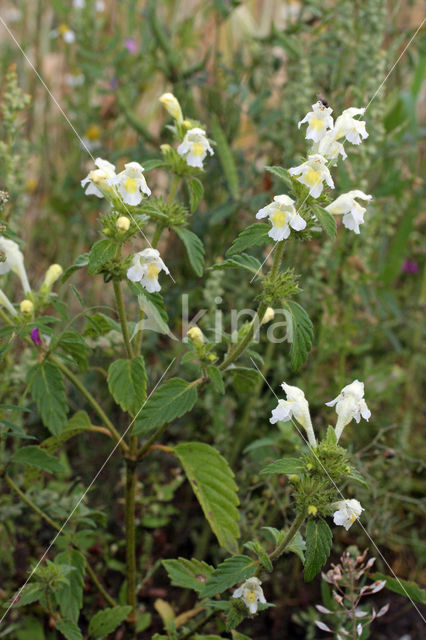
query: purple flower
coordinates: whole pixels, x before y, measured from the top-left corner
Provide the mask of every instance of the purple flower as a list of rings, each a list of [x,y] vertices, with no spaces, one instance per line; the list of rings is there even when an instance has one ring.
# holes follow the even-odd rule
[[[402,271],[406,273],[415,274],[418,272],[418,265],[417,261],[413,260],[407,258],[407,259],[404,260],[402,267]]]
[[[36,326],[35,328],[32,329],[30,335],[31,339],[35,345],[40,346],[42,345],[42,341],[39,330]]]
[[[138,47],[136,42],[133,38],[129,38],[124,41],[124,45],[128,51],[132,54],[136,54],[138,50]]]

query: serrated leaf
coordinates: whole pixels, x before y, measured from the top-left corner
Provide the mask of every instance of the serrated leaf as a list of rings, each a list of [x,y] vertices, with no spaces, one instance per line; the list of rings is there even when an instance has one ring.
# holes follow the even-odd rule
[[[203,443],[183,443],[176,446],[174,450],[184,468],[187,477],[209,523],[221,546],[225,547],[230,553],[236,553],[238,548],[237,540],[240,536],[238,523],[239,517],[237,506],[239,502],[237,495],[238,488],[233,479],[234,475],[227,462],[215,448]]]
[[[200,594],[202,598],[208,597],[212,597],[223,592],[236,584],[254,576],[258,567],[258,563],[248,556],[244,555],[238,555],[228,558],[215,569]]]
[[[305,469],[303,462],[299,459],[288,456],[266,465],[260,472],[260,474],[287,474],[285,475],[299,474],[303,473]]]
[[[290,354],[291,366],[293,370],[297,370],[305,361],[312,346],[314,332],[312,323],[306,311],[296,301],[287,300],[284,304],[284,311],[287,321],[287,338],[291,345]]]
[[[204,247],[202,242],[198,236],[188,229],[180,227],[176,227],[174,230],[183,243],[185,247],[191,267],[197,276],[201,276],[203,274],[204,264]]]
[[[221,394],[224,394],[225,388],[222,373],[216,366],[212,365],[208,365],[206,368],[206,372],[213,385],[214,389]]]
[[[83,335],[93,337],[97,337],[102,336],[112,330],[121,331],[120,324],[116,322],[112,319],[104,314],[99,312],[92,315],[91,316],[85,315],[85,319],[87,320],[87,325],[84,330]]]
[[[284,182],[291,190],[292,187],[292,182],[291,177],[287,170],[279,166],[264,166],[265,170],[274,175]]]
[[[185,588],[193,589],[199,593],[204,589],[205,584],[213,571],[213,567],[204,562],[198,560],[194,558],[190,560],[182,558],[175,559],[163,560],[162,563],[167,572],[172,585]]]
[[[70,355],[82,370],[86,370],[88,365],[88,356],[91,351],[91,349],[82,336],[76,331],[64,331],[60,337],[58,344],[64,352]]]
[[[88,265],[89,263],[89,253],[84,253],[77,257],[73,265],[67,268],[62,275],[61,282],[65,283],[73,273],[78,270]]]
[[[55,628],[68,640],[83,640],[83,636],[77,624],[69,619],[60,619],[55,621]]]
[[[44,592],[42,586],[38,583],[30,583],[24,586],[19,596],[13,604],[14,607],[18,607],[25,606],[32,603],[37,601],[43,596]]]
[[[30,392],[37,406],[43,422],[53,435],[58,436],[64,428],[66,421],[66,416],[68,409],[63,377],[60,371],[54,364],[45,361],[40,365],[38,364],[31,368],[28,375]]]
[[[111,261],[115,257],[117,249],[117,245],[112,241],[108,239],[102,239],[94,244],[89,255],[88,270],[88,274],[91,275],[98,273],[107,262]]]
[[[97,640],[105,638],[111,633],[124,621],[131,610],[131,606],[126,605],[122,606],[117,606],[100,611],[91,618],[89,626],[89,635]]]
[[[226,631],[230,631],[237,627],[247,615],[246,611],[243,610],[234,605],[229,608],[226,619]]]
[[[414,582],[394,578],[381,573],[375,573],[372,578],[376,581],[386,580],[386,588],[407,598],[409,597],[413,600],[422,604],[426,604],[426,591]]]
[[[249,367],[233,367],[230,371],[233,376],[233,383],[236,389],[244,393],[246,393],[255,388],[258,383],[261,379],[261,375],[256,369]]]
[[[12,457],[12,462],[23,464],[27,466],[35,467],[44,471],[54,474],[64,472],[64,468],[57,459],[52,456],[44,450],[34,445],[30,445],[19,449],[18,449]]]
[[[261,264],[259,260],[253,256],[244,253],[242,254],[233,256],[229,258],[210,267],[211,270],[216,270],[231,269],[238,268],[247,270],[255,274],[260,274],[261,270]]]
[[[320,571],[329,556],[332,540],[332,533],[327,523],[321,519],[309,519],[306,530],[306,554],[304,571],[305,581],[311,581]]]
[[[128,412],[133,416],[135,416],[145,401],[146,397],[146,388],[147,378],[143,356],[138,356],[131,359],[118,359],[109,366],[107,379],[108,387],[115,401],[120,405],[123,410]]]
[[[188,188],[190,207],[191,212],[194,212],[197,208],[203,196],[204,192],[204,188],[201,182],[197,178],[193,177],[189,177],[185,180]]]
[[[157,388],[147,402],[138,417],[132,435],[145,434],[175,419],[180,417],[192,409],[197,399],[197,388],[181,378],[173,378]]]
[[[263,223],[256,223],[251,225],[242,231],[233,242],[231,246],[226,253],[227,256],[232,256],[240,253],[254,246],[261,246],[273,242],[268,233],[271,229],[270,225]]]
[[[257,555],[258,559],[266,570],[270,572],[273,570],[273,566],[268,554],[261,544],[257,541],[250,541],[244,544],[244,547],[250,550]]]
[[[213,115],[211,122],[211,127],[212,135],[216,144],[216,151],[225,176],[226,178],[229,190],[234,200],[239,200],[239,182],[237,169],[231,148],[221,127],[218,119],[216,115]]]
[[[83,600],[84,578],[86,563],[85,558],[81,552],[75,549],[69,548],[67,550],[58,554],[54,559],[55,564],[64,564],[75,568],[68,574],[68,584],[65,584],[60,588],[55,591],[55,598],[63,617],[77,623],[79,616],[79,612],[83,605]]]
[[[304,552],[306,548],[306,544],[299,530],[293,538],[286,548],[286,552],[292,552],[296,554],[304,564],[305,558]]]
[[[337,225],[334,216],[325,209],[318,205],[314,205],[313,210],[315,215],[323,229],[332,240],[336,237]]]

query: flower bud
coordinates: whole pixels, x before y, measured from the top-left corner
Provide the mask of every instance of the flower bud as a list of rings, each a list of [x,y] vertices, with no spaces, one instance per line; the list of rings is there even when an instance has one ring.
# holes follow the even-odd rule
[[[159,99],[168,112],[180,125],[183,121],[183,116],[181,108],[179,103],[176,97],[171,93],[164,93]]]
[[[200,327],[195,326],[195,327],[190,328],[187,333],[187,335],[193,343],[195,347],[202,347],[204,343],[204,337],[202,331],[198,328]]]
[[[52,264],[48,269],[46,273],[44,281],[42,286],[43,290],[49,292],[53,285],[61,276],[63,272],[62,267],[58,264]]]
[[[129,229],[130,225],[130,219],[125,216],[121,216],[117,219],[116,223],[116,227],[119,232],[123,233],[125,232]]]
[[[313,505],[309,505],[308,508],[308,514],[311,515],[316,516],[318,511],[317,507]]]
[[[161,152],[164,154],[170,151],[173,148],[168,144],[161,144],[160,147]]]
[[[190,120],[186,119],[184,121],[183,119],[182,126],[186,129],[190,129],[192,128],[192,124]]]
[[[28,316],[32,315],[33,311],[34,311],[34,307],[33,303],[29,300],[28,299],[24,299],[20,304],[20,310],[23,315]]]
[[[274,319],[274,314],[275,316],[274,310],[272,307],[268,307],[266,310],[264,315],[261,321],[261,325],[263,325],[269,322]]]

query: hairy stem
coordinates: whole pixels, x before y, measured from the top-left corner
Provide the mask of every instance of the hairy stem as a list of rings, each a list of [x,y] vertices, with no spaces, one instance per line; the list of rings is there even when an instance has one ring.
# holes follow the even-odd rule
[[[85,554],[84,550],[77,545],[72,539],[68,532],[63,529],[60,524],[56,522],[43,511],[18,487],[8,474],[5,475],[5,480],[9,487],[36,513],[52,527],[55,529],[68,539],[72,545],[84,555]],[[116,602],[107,592],[101,583],[95,572],[86,559],[86,569],[93,583],[108,603],[112,606],[116,606]]]
[[[133,458],[126,458],[126,482],[125,505],[126,556],[127,599],[127,602],[132,608],[127,619],[131,632],[132,639],[136,637],[136,607],[137,603],[136,582],[136,560],[135,537],[135,500],[136,478],[136,461],[134,457],[137,447],[137,436],[132,436],[130,442],[130,453]]]
[[[305,513],[301,511],[297,516],[290,528],[281,544],[272,552],[269,555],[269,559],[273,560],[277,558],[282,555],[288,545],[292,540],[302,525],[305,519]]]
[[[113,280],[113,285],[121,327],[125,346],[128,358],[131,359],[133,356],[128,329],[128,326],[124,308],[124,304],[122,294],[120,281]]]

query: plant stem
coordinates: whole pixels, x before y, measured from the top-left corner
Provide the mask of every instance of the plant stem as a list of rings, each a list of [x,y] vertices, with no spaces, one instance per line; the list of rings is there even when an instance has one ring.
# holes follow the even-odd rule
[[[91,394],[72,372],[58,359],[53,354],[48,357],[64,374],[82,394],[97,413],[111,434],[116,443],[120,445],[123,450],[127,452],[128,447],[103,410]]]
[[[133,356],[128,330],[128,326],[126,317],[124,307],[120,281],[114,280],[113,282],[113,286],[117,304],[117,308],[120,320],[121,327],[125,346],[128,358],[132,360]]]
[[[158,244],[160,238],[164,227],[162,225],[158,224],[155,230],[151,243],[152,248],[156,248]]]
[[[218,368],[223,371],[242,354],[251,342],[255,330],[259,328],[268,305],[265,301],[261,302],[246,334],[229,352]],[[279,242],[276,250],[273,263],[270,274],[272,279],[276,279],[281,262],[284,250],[284,241]]]
[[[133,458],[126,458],[126,483],[125,506],[126,553],[127,602],[132,608],[127,620],[131,630],[131,635],[132,639],[136,638],[136,607],[137,603],[136,582],[136,560],[135,537],[135,500],[136,478],[136,461],[134,457],[137,447],[137,436],[132,436],[130,442],[130,453]]]
[[[195,632],[199,630],[212,618],[216,615],[217,615],[218,611],[214,610],[210,612],[190,630],[182,635],[183,636],[179,636],[178,640],[186,640],[190,638]]]
[[[63,529],[59,523],[57,523],[52,519],[33,502],[15,483],[7,473],[4,478],[6,482],[13,491],[35,512],[53,528],[57,530],[69,540],[72,545],[84,555],[84,550],[79,547],[72,539],[69,533]],[[88,573],[97,589],[111,606],[116,606],[116,602],[106,591],[100,582],[96,574],[87,561],[86,562],[86,568]]]
[[[169,206],[173,201],[179,182],[180,179],[179,176],[174,176],[174,178],[172,184],[167,202]]]
[[[305,518],[305,513],[301,511],[297,516],[290,528],[281,544],[272,552],[269,555],[269,559],[273,560],[279,557],[284,552],[286,548],[302,525]]]

